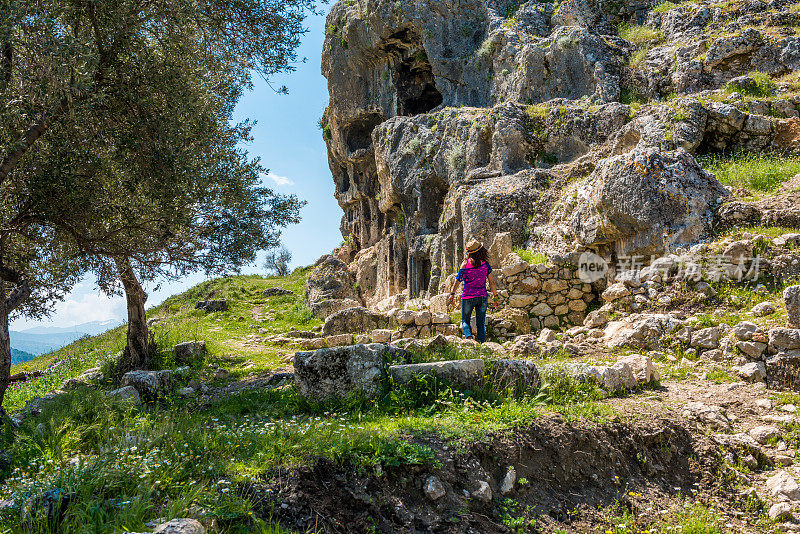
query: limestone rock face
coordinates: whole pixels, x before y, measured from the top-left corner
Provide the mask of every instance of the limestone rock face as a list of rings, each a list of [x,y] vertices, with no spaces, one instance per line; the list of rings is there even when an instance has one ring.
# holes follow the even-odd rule
[[[624,254],[660,254],[669,247],[696,242],[707,235],[710,230],[717,199],[727,195],[727,191],[713,176],[703,171],[691,155],[681,150],[664,153],[655,148],[636,148],[631,153],[603,160],[595,171],[583,182],[574,186],[578,199],[569,219],[570,227],[579,241],[586,245],[618,243]]]
[[[352,274],[347,270],[347,265],[340,260],[329,256],[319,259],[306,283],[305,291],[306,301],[311,310],[324,318],[331,313],[344,309],[333,303],[320,309],[319,305],[327,301],[341,301],[346,300],[355,301],[357,305],[360,300],[358,292],[355,288],[355,280]],[[315,312],[315,305],[320,310]]]
[[[299,393],[302,397],[318,401],[325,401],[333,399],[343,399],[359,392],[368,398],[376,396],[381,390],[382,386],[381,382],[383,374],[383,357],[385,346],[377,345],[354,345],[320,349],[313,352],[297,352],[294,357],[295,381]]]
[[[800,68],[800,37],[764,31],[763,15],[790,27],[797,17],[781,4],[758,16],[748,10],[732,22],[732,14],[716,5],[678,5],[663,12],[645,1],[566,0],[558,4],[530,1],[515,4],[486,0],[398,3],[393,0],[345,1],[333,5],[327,20],[322,66],[331,99],[321,122],[337,199],[344,213],[340,227],[346,243],[319,264],[306,290],[309,307],[322,318],[345,308],[341,299],[384,311],[422,302],[433,312],[447,312],[446,295],[463,260],[466,241],[479,238],[488,249],[504,305],[529,316],[531,331],[582,324],[606,284],[578,279],[574,269],[563,268],[589,249],[611,263],[621,256],[667,254],[710,237],[712,223],[722,228],[737,225],[799,226],[800,213],[792,196],[779,206],[737,201],[692,155],[697,151],[733,153],[800,148],[800,99],[778,92],[762,100],[732,96],[759,86],[750,72],[756,70],[778,77]],[[617,36],[620,22],[634,22],[665,33],[664,43],[635,44]],[[647,105],[624,105],[622,89],[648,97]],[[512,252],[521,247],[545,257],[545,262],[524,261]],[[648,301],[642,293],[619,296],[637,307]],[[746,249],[725,250],[730,261],[742,256]],[[595,313],[589,323],[601,326],[604,317]]]

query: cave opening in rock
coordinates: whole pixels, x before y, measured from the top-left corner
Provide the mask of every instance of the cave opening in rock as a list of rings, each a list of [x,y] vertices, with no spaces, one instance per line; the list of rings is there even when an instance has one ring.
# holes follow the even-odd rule
[[[417,217],[419,221],[421,233],[437,233],[439,229],[439,221],[443,208],[445,198],[448,191],[448,184],[446,180],[436,175],[429,175],[420,183],[420,188],[417,192]]]
[[[444,99],[436,86],[431,65],[424,51],[420,50],[400,63],[397,70],[396,82],[397,88],[397,106],[399,115],[412,116],[430,111],[442,103]]]
[[[347,147],[350,152],[355,152],[359,150],[369,148],[372,142],[371,134],[375,127],[383,121],[383,116],[377,113],[369,113],[363,115],[349,123],[344,129],[344,136]]]

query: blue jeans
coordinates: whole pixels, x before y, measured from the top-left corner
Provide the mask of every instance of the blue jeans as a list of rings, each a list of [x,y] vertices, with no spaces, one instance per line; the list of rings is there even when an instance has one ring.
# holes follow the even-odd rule
[[[477,298],[462,299],[461,304],[461,312],[462,320],[461,325],[465,338],[473,336],[470,323],[473,310],[475,311],[476,317],[477,334],[476,338],[479,343],[484,343],[486,338],[485,323],[486,315],[488,307],[488,297],[475,297]]]

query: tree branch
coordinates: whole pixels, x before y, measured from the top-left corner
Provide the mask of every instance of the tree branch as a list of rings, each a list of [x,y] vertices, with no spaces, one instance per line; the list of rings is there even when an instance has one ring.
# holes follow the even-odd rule
[[[17,286],[6,301],[6,310],[10,312],[17,308],[25,300],[30,296],[31,292],[30,286],[27,278],[23,277]]]
[[[63,98],[58,106],[51,115],[43,114],[40,120],[31,126],[25,133],[15,149],[8,153],[0,163],[0,185],[4,182],[8,175],[16,166],[20,160],[40,137],[46,132],[52,121],[64,114],[69,108],[70,104],[68,98]]]

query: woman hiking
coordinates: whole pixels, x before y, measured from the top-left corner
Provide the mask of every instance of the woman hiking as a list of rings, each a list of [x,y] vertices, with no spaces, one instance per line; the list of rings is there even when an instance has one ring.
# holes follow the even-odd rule
[[[451,289],[448,300],[450,307],[454,307],[455,293],[460,282],[463,282],[463,290],[461,300],[461,326],[466,339],[476,339],[475,334],[479,343],[484,343],[486,339],[485,321],[488,305],[488,295],[486,287],[487,279],[494,298],[496,307],[499,297],[491,267],[488,262],[488,253],[485,247],[479,241],[472,239],[467,244],[467,256],[460,269]],[[471,329],[471,317],[473,310],[475,311],[477,332],[473,333]]]

